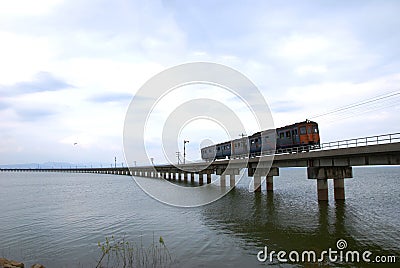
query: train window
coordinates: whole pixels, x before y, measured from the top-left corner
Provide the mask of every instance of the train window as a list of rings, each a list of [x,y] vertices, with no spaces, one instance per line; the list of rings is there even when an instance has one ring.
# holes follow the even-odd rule
[[[220,151],[220,147],[217,147],[217,150]]]
[[[279,134],[279,138],[283,139],[284,137],[284,133],[282,132],[280,133]]]
[[[297,129],[294,129],[293,131],[293,135],[296,136],[298,135],[298,133]]]
[[[286,131],[286,137],[289,138],[291,137],[290,132],[291,131]]]
[[[306,127],[301,127],[300,130],[300,134],[306,134]]]
[[[209,153],[211,153],[211,149],[209,149]]]
[[[308,127],[307,130],[308,134],[311,134],[312,133],[311,128],[312,127]]]

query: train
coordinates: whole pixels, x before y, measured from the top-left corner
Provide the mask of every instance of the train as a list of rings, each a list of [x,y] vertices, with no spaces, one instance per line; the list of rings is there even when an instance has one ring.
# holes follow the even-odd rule
[[[316,122],[309,120],[304,120],[306,121],[296,123],[275,129],[270,129],[257,132],[250,136],[243,137],[233,140],[201,148],[201,156],[204,161],[212,161],[222,159],[253,157],[284,152],[289,152],[287,153],[306,151],[312,150],[320,148],[320,138],[318,126]]]

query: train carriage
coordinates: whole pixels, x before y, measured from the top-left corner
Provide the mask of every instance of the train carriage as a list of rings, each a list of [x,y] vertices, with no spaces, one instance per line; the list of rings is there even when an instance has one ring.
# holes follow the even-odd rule
[[[217,158],[216,155],[216,146],[214,145],[212,145],[201,149],[201,156],[203,160],[213,160]]]
[[[261,154],[261,148],[262,144],[261,137],[261,132],[258,132],[249,137],[250,151],[250,156],[253,157]]]
[[[217,155],[218,159],[221,159],[230,158],[231,154],[231,142],[229,141],[227,142],[222,143],[218,145],[217,146]]]
[[[248,157],[249,153],[249,139],[246,137],[242,137],[242,138],[234,140],[231,142],[231,146],[232,150],[231,151],[232,157]]]
[[[290,148],[292,149],[302,147],[307,149],[314,149],[319,148],[320,142],[319,132],[317,123],[309,120],[304,121],[276,129],[277,137],[276,146],[277,150],[282,150]]]
[[[276,150],[276,137],[277,137],[275,129],[268,129],[270,130],[265,130],[261,132],[261,137],[262,143],[261,150],[261,154],[270,154],[275,152]]]
[[[206,147],[201,149],[202,160],[211,161],[217,159],[222,159],[248,156],[253,157],[261,155],[270,154],[277,152],[283,152],[306,151],[320,148],[320,139],[318,125],[315,121],[306,120],[306,121],[301,122],[275,129],[270,129],[258,132],[248,137],[245,137]]]

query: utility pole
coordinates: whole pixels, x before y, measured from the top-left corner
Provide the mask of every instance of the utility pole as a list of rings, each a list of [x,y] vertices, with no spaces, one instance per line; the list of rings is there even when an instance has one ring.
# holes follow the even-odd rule
[[[247,134],[242,133],[238,135],[242,137],[242,138],[248,135],[245,135]]]
[[[116,156],[114,160],[115,160],[115,169],[116,167]]]
[[[183,164],[185,164],[186,152],[185,147],[186,143],[190,143],[189,142],[188,140],[184,140],[184,151],[183,160]]]
[[[152,158],[154,157],[150,158],[152,164],[154,167],[154,158]]]
[[[178,152],[180,151],[176,152],[177,160],[178,160],[178,164],[180,164],[180,152]]]

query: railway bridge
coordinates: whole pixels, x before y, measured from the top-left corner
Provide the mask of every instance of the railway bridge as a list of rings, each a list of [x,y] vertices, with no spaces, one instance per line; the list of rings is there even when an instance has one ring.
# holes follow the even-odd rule
[[[240,174],[241,169],[246,168],[248,177],[253,177],[254,191],[261,191],[262,177],[265,177],[267,192],[273,192],[273,181],[275,176],[279,176],[279,169],[287,167],[306,167],[308,179],[316,180],[318,201],[328,201],[328,179],[332,179],[334,184],[334,200],[345,200],[345,179],[353,177],[352,166],[391,165],[400,165],[400,133],[331,142],[322,144],[320,149],[311,151],[306,148],[299,148],[273,155],[265,155],[248,159],[225,159],[206,163],[202,162],[188,163],[184,165],[167,165],[102,168],[63,168],[41,169],[1,169],[1,171],[8,171],[21,172],[25,171],[36,172],[66,172],[89,173],[129,175],[152,178],[160,178],[168,180],[180,180],[193,182],[197,180],[200,185],[212,183],[211,174],[220,175],[220,187],[227,187],[226,179],[229,178],[229,187],[235,187],[236,176]],[[206,176],[206,182],[203,181]]]

